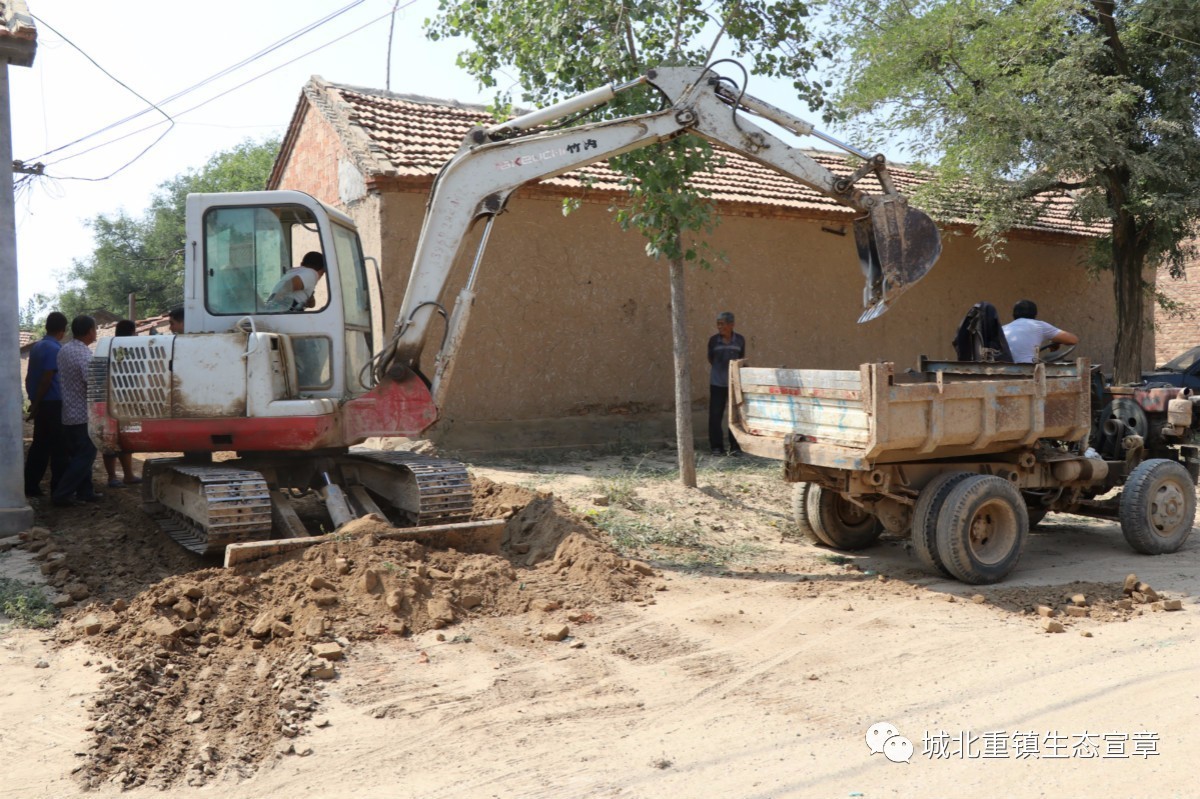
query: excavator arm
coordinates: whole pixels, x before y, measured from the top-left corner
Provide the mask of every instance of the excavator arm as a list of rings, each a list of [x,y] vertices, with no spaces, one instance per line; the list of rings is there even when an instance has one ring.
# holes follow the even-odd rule
[[[880,315],[897,296],[920,279],[934,264],[941,250],[939,233],[929,216],[907,206],[906,199],[894,190],[883,155],[870,156],[816,131],[810,124],[766,103],[738,92],[710,68],[659,68],[628,84],[604,87],[506,122],[471,130],[459,151],[444,167],[434,183],[407,288],[390,341],[375,362],[377,380],[398,364],[416,369],[435,314],[444,311],[439,301],[468,232],[475,221],[486,217],[487,223],[470,275],[455,304],[438,357],[432,387],[434,405],[440,408],[474,298],[474,284],[491,225],[516,189],[529,182],[554,176],[690,132],[771,168],[859,212],[853,226],[866,283],[861,323]],[[537,131],[538,127],[608,102],[617,94],[644,83],[650,83],[663,94],[669,104],[657,112],[572,127]],[[747,115],[762,117],[798,135],[815,135],[865,160],[864,165],[849,177],[838,177],[809,156],[748,120]],[[868,174],[875,174],[884,190],[879,196],[863,192],[855,184]]]

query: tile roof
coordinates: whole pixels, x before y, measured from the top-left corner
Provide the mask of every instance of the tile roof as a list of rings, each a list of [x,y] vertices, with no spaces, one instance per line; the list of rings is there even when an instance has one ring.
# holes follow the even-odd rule
[[[21,330],[23,331],[19,331],[19,350],[24,351],[39,339],[38,335],[32,332]]]
[[[135,335],[155,335],[169,332],[169,317],[166,313],[158,316],[136,321]],[[98,337],[112,337],[115,333],[116,322],[97,324]]]
[[[382,178],[427,187],[443,164],[457,152],[467,132],[476,125],[494,122],[484,107],[329,83],[315,76],[304,89],[301,105],[307,100],[331,121],[349,152],[356,157],[368,181]],[[696,175],[694,184],[710,191],[715,201],[751,212],[789,212],[824,218],[848,218],[852,211],[817,191],[801,185],[786,176],[733,152],[721,150],[726,159],[714,172]],[[1023,228],[1032,232],[1055,235],[1099,235],[1105,231],[1104,225],[1087,226],[1073,217],[1074,202],[1066,194],[1048,198],[1039,221]],[[620,193],[619,175],[603,161],[573,172],[541,181],[536,185],[565,195],[584,186],[584,176],[590,183],[589,192]],[[925,180],[920,172],[892,164],[888,168],[897,189],[906,194]],[[855,169],[839,154],[807,150],[807,154],[835,174],[847,174]],[[867,193],[879,193],[882,189],[872,174],[858,184]],[[953,214],[938,221],[943,225],[969,225],[963,216]],[[293,125],[303,118],[299,107]]]

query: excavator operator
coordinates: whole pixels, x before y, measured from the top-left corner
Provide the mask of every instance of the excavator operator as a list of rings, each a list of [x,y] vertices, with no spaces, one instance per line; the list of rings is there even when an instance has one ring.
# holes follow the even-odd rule
[[[304,255],[299,266],[287,271],[273,289],[267,300],[268,305],[287,312],[299,312],[315,306],[314,294],[317,282],[326,272],[326,265],[322,252],[310,251]]]

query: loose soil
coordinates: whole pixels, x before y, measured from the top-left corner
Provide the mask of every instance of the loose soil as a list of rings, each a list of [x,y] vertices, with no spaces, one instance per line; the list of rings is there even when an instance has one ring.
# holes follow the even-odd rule
[[[699,490],[685,490],[673,479],[671,453],[472,463],[477,518],[506,517],[501,554],[451,550],[382,538],[383,520],[358,519],[325,544],[228,570],[185,553],[143,516],[135,489],[114,490],[96,508],[37,508],[38,526],[5,562],[40,566],[64,608],[52,634],[16,631],[0,636],[0,659],[10,688],[0,694],[6,729],[23,728],[22,740],[0,732],[0,754],[13,768],[0,797],[185,793],[218,784],[223,795],[493,796],[993,796],[997,783],[1011,796],[1171,794],[1189,775],[1198,721],[1191,685],[1200,675],[1195,596],[1200,587],[1200,541],[1159,559],[1132,554],[1113,523],[1052,514],[1035,532],[1018,571],[1000,586],[970,587],[923,572],[902,539],[890,538],[862,553],[835,553],[801,538],[789,518],[790,490],[768,461],[702,458]],[[1123,760],[923,756],[923,736],[1033,728],[1065,734],[1153,731],[1158,753]],[[911,764],[891,764],[864,745],[866,727],[890,721],[915,744]],[[1144,583],[1136,593],[1125,589],[1130,572]]]

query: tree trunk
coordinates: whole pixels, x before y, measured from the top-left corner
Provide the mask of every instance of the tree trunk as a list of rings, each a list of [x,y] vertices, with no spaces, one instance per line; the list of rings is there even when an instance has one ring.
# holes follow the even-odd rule
[[[1114,287],[1118,326],[1114,362],[1113,380],[1115,384],[1139,382],[1142,374],[1142,346],[1146,327],[1145,312],[1146,293],[1143,278],[1147,246],[1143,243],[1149,239],[1148,231],[1140,230],[1136,221],[1119,204],[1117,217],[1113,226],[1113,253]]]
[[[1140,261],[1124,262],[1118,260],[1114,265],[1114,283],[1118,326],[1114,360],[1114,371],[1113,380],[1115,384],[1131,383],[1140,381],[1142,370],[1142,349],[1145,325],[1144,311],[1145,299],[1142,277],[1142,265]]]
[[[684,263],[682,258],[671,258],[669,268],[675,389],[676,435],[681,484],[692,489],[697,486],[692,415],[689,338],[686,317],[684,273]]]

